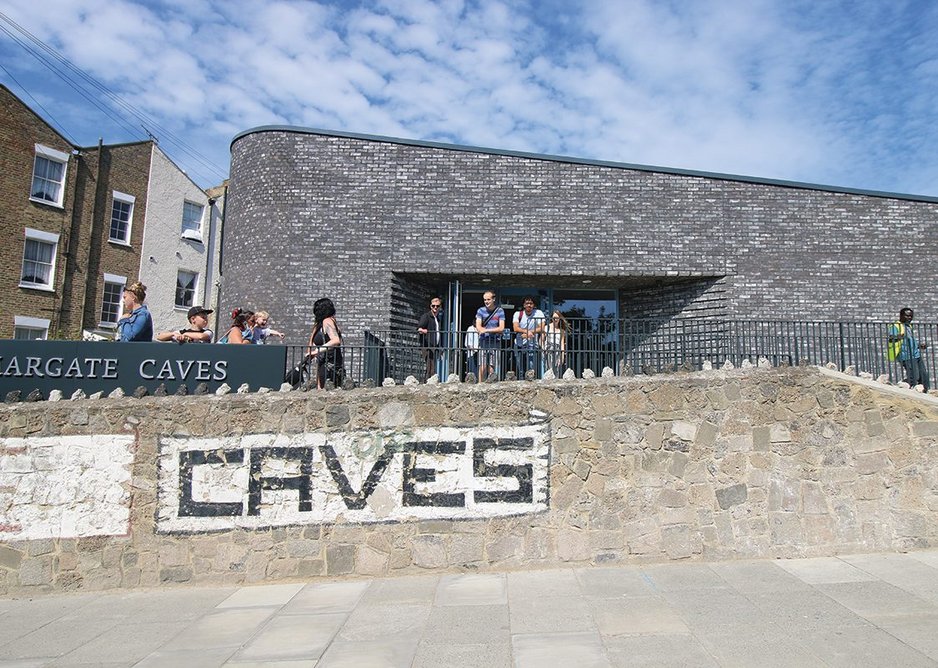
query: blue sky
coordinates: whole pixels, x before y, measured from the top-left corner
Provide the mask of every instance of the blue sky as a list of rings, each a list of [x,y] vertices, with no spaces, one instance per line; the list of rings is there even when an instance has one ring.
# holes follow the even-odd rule
[[[561,0],[395,0],[368,2],[269,2],[249,0],[1,0],[0,11],[148,117],[146,125],[160,140],[162,148],[202,186],[217,185],[228,171],[230,139],[239,132],[259,125],[282,124],[596,159],[933,196],[938,196],[938,5],[933,1],[840,0]],[[140,120],[114,121],[4,34],[0,33],[0,80],[81,145],[145,139]]]

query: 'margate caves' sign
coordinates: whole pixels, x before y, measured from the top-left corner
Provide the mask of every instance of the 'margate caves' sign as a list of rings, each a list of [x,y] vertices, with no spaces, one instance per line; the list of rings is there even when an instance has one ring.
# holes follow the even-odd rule
[[[183,384],[191,394],[203,382],[211,391],[226,383],[234,389],[247,382],[252,389],[264,386],[277,389],[283,380],[286,356],[286,346],[256,346],[156,343],[139,343],[2,340],[0,344],[0,395],[19,389],[24,395],[38,388],[45,397],[55,388],[68,395],[79,389],[89,394],[99,391],[109,392],[119,387],[129,394],[141,385],[153,393],[161,384],[172,394]]]
[[[293,435],[264,434],[216,438],[169,437],[160,439],[158,531],[191,533],[242,527],[254,528],[318,523],[402,521],[428,519],[468,519],[533,513],[548,510],[549,448],[548,425],[462,428],[422,428],[411,431],[316,433]]]

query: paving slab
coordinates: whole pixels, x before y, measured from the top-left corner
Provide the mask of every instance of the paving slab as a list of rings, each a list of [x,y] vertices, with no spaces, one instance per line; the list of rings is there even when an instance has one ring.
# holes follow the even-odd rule
[[[423,639],[436,643],[465,644],[477,644],[492,642],[509,644],[509,605],[468,605],[466,606],[438,606],[433,609],[424,631]]]
[[[424,639],[419,645],[412,668],[439,668],[444,666],[449,667],[472,668],[511,668],[512,664],[511,642],[489,642],[478,644],[440,643]]]
[[[587,599],[580,597],[544,597],[513,600],[509,606],[510,626],[512,634],[579,632],[596,632],[596,626]]]
[[[332,643],[327,651],[316,665],[317,668],[409,668],[413,665],[419,640],[413,635],[377,640],[356,641],[338,640]]]
[[[825,628],[799,635],[800,643],[813,654],[830,666],[840,668],[881,668],[885,666],[901,666],[905,668],[915,668],[936,667],[936,661],[884,630],[871,625],[836,628]]]
[[[538,596],[573,596],[577,597],[581,595],[580,583],[574,570],[542,570],[513,572],[507,574],[507,588],[509,600],[519,598],[526,598]]]
[[[738,591],[755,593],[766,592],[799,590],[808,590],[812,587],[800,578],[779,566],[775,561],[757,561],[723,562],[709,564],[710,569],[720,576],[727,585]]]
[[[651,588],[657,592],[663,592],[690,589],[727,588],[726,582],[707,564],[691,563],[683,564],[679,563],[644,566],[641,570]]]
[[[345,613],[306,615],[283,615],[275,617],[257,633],[232,657],[232,661],[252,661],[264,663],[290,661],[314,661],[320,658],[348,617]]]
[[[817,589],[852,612],[867,619],[877,619],[896,616],[930,614],[938,615],[938,607],[905,590],[883,581],[835,583],[817,585]]]
[[[394,639],[401,637],[412,637],[415,648],[431,613],[432,606],[428,603],[415,603],[409,602],[401,603],[387,602],[380,604],[371,604],[361,603],[350,613],[346,622],[338,633],[338,640],[347,641],[365,641]]]
[[[604,636],[611,636],[645,634],[690,634],[690,629],[676,609],[661,597],[646,596],[614,599],[602,598],[589,599],[589,607],[599,632]]]
[[[518,634],[512,636],[512,649],[516,668],[569,668],[574,665],[578,668],[609,668],[611,664],[606,654],[601,637],[597,632],[583,632],[579,633],[548,633]]]
[[[693,634],[656,634],[654,635],[630,635],[604,639],[610,662],[614,667],[631,668],[660,668],[664,666],[679,666],[689,668],[715,668],[719,666],[716,660]]]
[[[778,633],[754,630],[748,633],[710,633],[697,636],[702,645],[715,659],[719,666],[730,668],[751,668],[755,666],[762,668],[826,668],[825,662],[802,646],[800,638]]]
[[[220,609],[229,608],[278,606],[287,604],[304,586],[304,584],[293,583],[278,585],[259,585],[243,587],[234,592],[227,598],[216,606]]]
[[[874,580],[876,577],[860,569],[837,557],[823,557],[793,560],[781,560],[774,562],[780,567],[809,584],[864,581]]]
[[[467,575],[451,575],[441,577],[437,590],[435,604],[439,606],[454,605],[462,606],[469,605],[498,605],[507,603],[507,585],[506,576],[502,574],[471,574]]]
[[[108,630],[59,658],[49,665],[62,666],[98,664],[104,656],[109,662],[127,665],[131,665],[143,659],[181,633],[190,625],[187,621],[167,622],[150,622],[138,623],[129,621],[115,625]]]
[[[295,614],[302,615],[335,613],[340,612],[350,613],[358,603],[371,584],[367,581],[351,581],[349,582],[334,582],[318,584],[308,584],[299,591],[281,610],[281,614]]]
[[[699,634],[727,632],[730,628],[744,634],[747,629],[772,626],[773,622],[747,595],[731,589],[721,588],[717,589],[689,589],[663,592],[662,597],[693,631]]]
[[[636,596],[641,597],[654,594],[656,590],[654,583],[650,577],[637,567],[607,568],[585,568],[577,569],[575,573],[580,585],[581,594],[587,597],[610,598]]]
[[[176,636],[161,648],[168,651],[183,650],[195,651],[205,649],[214,649],[231,648],[231,653],[247,641],[264,626],[276,611],[276,607],[251,607],[241,608],[217,609],[191,624],[181,633]]]

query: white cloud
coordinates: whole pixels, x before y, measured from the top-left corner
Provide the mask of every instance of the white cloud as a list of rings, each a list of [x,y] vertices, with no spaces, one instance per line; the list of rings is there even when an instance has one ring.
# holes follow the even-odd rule
[[[257,125],[291,124],[521,150],[878,189],[938,194],[933,156],[938,148],[938,46],[938,9],[930,5],[859,0],[848,7],[798,0],[754,0],[750,2],[664,3],[653,0],[613,2],[473,0],[376,0],[370,3],[234,0],[51,0],[39,20],[30,0],[9,0],[4,12],[158,121],[159,126],[190,141],[226,167],[231,135]],[[7,41],[0,45],[0,56],[50,102],[64,88]],[[81,124],[68,112],[69,132],[88,141],[126,131],[99,113],[88,113]]]

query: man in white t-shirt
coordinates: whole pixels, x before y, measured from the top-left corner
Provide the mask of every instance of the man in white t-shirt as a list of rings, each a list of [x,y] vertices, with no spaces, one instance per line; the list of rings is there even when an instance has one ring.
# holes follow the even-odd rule
[[[516,368],[519,378],[523,378],[528,370],[539,371],[540,338],[545,326],[545,317],[543,312],[535,307],[534,296],[524,296],[523,301],[523,309],[514,313],[512,329],[516,333],[515,342]]]

